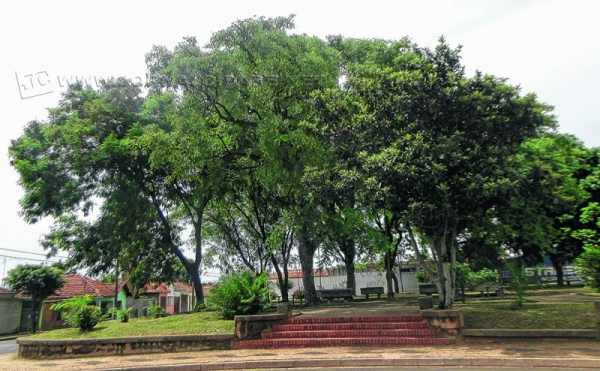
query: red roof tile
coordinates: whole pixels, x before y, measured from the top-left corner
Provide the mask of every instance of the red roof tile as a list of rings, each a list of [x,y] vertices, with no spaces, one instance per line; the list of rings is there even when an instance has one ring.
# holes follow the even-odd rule
[[[97,280],[77,274],[68,274],[64,276],[65,282],[62,288],[56,291],[49,299],[67,298],[75,296],[85,295],[87,294],[96,297],[105,297],[114,296],[114,287]]]

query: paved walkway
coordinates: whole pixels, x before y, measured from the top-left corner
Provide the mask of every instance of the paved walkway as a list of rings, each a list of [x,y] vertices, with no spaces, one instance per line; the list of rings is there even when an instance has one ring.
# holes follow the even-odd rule
[[[407,300],[389,301],[383,300],[358,301],[354,301],[350,303],[323,304],[315,307],[303,308],[294,308],[294,314],[300,314],[308,316],[338,317],[347,316],[391,315],[406,314],[420,314],[418,306]]]
[[[0,354],[3,354],[12,353],[16,352],[17,348],[16,340],[14,339],[10,339],[6,340],[1,340],[0,343]]]
[[[59,370],[138,369],[152,370],[183,369],[189,370],[278,368],[285,367],[309,368],[314,367],[337,367],[344,366],[373,368],[377,366],[395,367],[412,366],[423,366],[427,367],[446,366],[514,367],[518,368],[537,367],[586,368],[600,367],[600,342],[595,341],[561,340],[527,341],[520,340],[500,341],[485,341],[479,340],[451,346],[387,348],[347,348],[327,348],[243,350],[193,352],[122,356],[48,360],[20,360],[13,354],[0,356],[0,370],[22,371],[29,370]]]

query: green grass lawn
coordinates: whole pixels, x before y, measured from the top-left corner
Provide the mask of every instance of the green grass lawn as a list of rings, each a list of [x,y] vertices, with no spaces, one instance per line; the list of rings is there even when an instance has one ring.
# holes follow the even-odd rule
[[[233,320],[222,320],[217,312],[201,312],[197,313],[176,315],[155,319],[140,318],[138,319],[132,319],[127,323],[123,323],[116,321],[107,321],[99,323],[93,331],[82,333],[78,329],[70,328],[53,330],[39,333],[30,337],[32,339],[71,339],[124,337],[139,336],[166,335],[201,334],[233,334],[234,324]]]
[[[592,303],[567,302],[563,303],[525,303],[523,308],[515,310],[510,309],[511,300],[503,301],[498,300],[487,302],[475,302],[463,304],[455,304],[456,308],[462,310],[464,314],[465,328],[482,328],[499,329],[503,328],[522,329],[592,329],[596,327],[596,320]]]

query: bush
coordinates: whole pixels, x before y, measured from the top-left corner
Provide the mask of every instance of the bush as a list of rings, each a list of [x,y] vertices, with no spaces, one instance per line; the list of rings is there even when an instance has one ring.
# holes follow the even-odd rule
[[[593,246],[585,246],[583,251],[575,261],[577,274],[584,280],[587,285],[600,291],[600,248]]]
[[[163,308],[153,302],[147,308],[147,313],[149,317],[153,318],[157,318],[161,317],[164,313]]]
[[[483,284],[488,283],[494,283],[498,282],[499,275],[497,271],[488,268],[484,268],[478,271],[473,271],[468,264],[464,263],[458,263],[456,266],[456,279],[459,286],[472,290]]]
[[[129,317],[131,312],[132,312],[133,308],[119,309],[113,307],[113,308],[110,309],[108,313],[110,317],[114,317],[115,318],[121,322],[128,322]]]
[[[527,277],[524,270],[522,266],[519,262],[512,262],[507,265],[511,275],[510,282],[510,288],[514,291],[515,295],[515,300],[511,305],[511,309],[519,309],[523,307],[525,292],[527,285]]]
[[[91,295],[85,295],[70,298],[62,301],[62,302],[52,305],[51,309],[61,313],[65,322],[71,327],[78,328],[83,332],[89,331],[95,327],[97,323],[102,320],[102,316],[100,308],[93,304],[93,299]]]
[[[429,282],[429,279],[427,275],[424,271],[418,271],[416,274],[416,278],[419,283],[425,283]]]
[[[232,319],[235,315],[256,314],[264,310],[270,306],[270,300],[266,274],[255,275],[249,272],[240,272],[225,277],[212,289],[208,300],[209,304],[219,309],[225,319]]]

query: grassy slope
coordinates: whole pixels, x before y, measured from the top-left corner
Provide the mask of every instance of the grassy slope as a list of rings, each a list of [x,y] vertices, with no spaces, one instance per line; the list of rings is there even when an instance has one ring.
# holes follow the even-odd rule
[[[525,303],[523,308],[518,310],[510,310],[510,301],[505,302],[476,302],[457,305],[455,307],[463,310],[466,328],[502,328],[525,329],[593,329],[596,325],[596,321],[592,303]]]
[[[123,323],[116,321],[107,321],[99,323],[94,330],[82,334],[78,329],[68,328],[55,330],[39,333],[30,337],[33,339],[56,339],[79,338],[98,338],[164,335],[193,334],[233,334],[234,325],[232,320],[224,320],[220,318],[217,312],[203,312],[197,313],[177,315],[155,319],[148,319],[144,318],[136,319],[132,319],[127,323]]]

